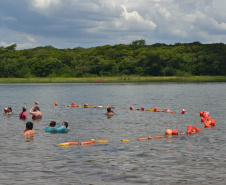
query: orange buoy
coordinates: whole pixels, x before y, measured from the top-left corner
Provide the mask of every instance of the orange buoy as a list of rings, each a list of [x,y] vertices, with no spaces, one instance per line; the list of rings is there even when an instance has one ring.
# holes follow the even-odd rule
[[[15,104],[13,101],[12,104]]]
[[[88,104],[86,103],[84,103],[84,108],[87,108]]]
[[[59,106],[57,102],[56,103],[55,101],[54,106]]]
[[[203,116],[204,119],[205,117],[206,121],[208,117],[206,113],[204,113]]]
[[[76,107],[76,105],[73,101],[71,104],[71,107]]]
[[[155,136],[155,139],[159,139],[163,138],[163,136]]]
[[[158,107],[155,107],[154,110],[154,112],[158,112],[159,111]]]
[[[109,108],[114,109],[116,107],[111,107]]]
[[[165,109],[165,111],[163,112],[169,113],[171,111],[169,109]]]
[[[216,120],[212,119],[210,124],[211,126],[215,126],[215,121]]]
[[[172,135],[178,135],[178,131],[179,130],[175,129],[172,131]]]
[[[141,141],[143,141],[147,139],[148,138],[139,138],[136,140]]]
[[[205,112],[201,111],[200,112],[200,116],[203,116],[203,113]]]
[[[98,110],[99,109],[103,108],[103,106],[98,106]]]
[[[142,111],[144,111],[144,107],[142,105],[141,110]]]
[[[198,127],[194,126],[193,125],[192,132],[200,132],[201,131]]]
[[[35,104],[38,105],[40,104],[36,101]]]
[[[130,110],[134,110],[134,107],[132,106],[130,106]]]
[[[167,129],[165,132],[165,135],[172,135],[172,130],[171,129]]]
[[[188,125],[187,130],[187,134],[191,134],[192,130],[192,125]]]
[[[203,117],[201,119],[202,124],[203,123],[207,120]]]
[[[210,127],[210,121],[206,121],[205,124],[206,125],[203,127],[208,128]]]
[[[153,138],[150,136],[148,136],[148,140],[151,140]]]
[[[185,114],[185,109],[182,109],[182,112],[180,113]]]

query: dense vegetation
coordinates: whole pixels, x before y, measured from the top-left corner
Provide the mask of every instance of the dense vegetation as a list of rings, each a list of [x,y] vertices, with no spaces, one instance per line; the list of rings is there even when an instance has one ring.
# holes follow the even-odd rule
[[[88,48],[87,49],[79,47],[71,49],[58,49],[51,46],[39,47],[31,49],[16,50],[16,44],[6,47],[0,47],[0,78],[16,77],[17,78],[44,77],[85,77],[108,76],[133,75],[146,76],[174,76],[209,75],[211,76],[226,75],[226,45],[222,43],[212,44],[202,44],[198,42],[190,43],[179,43],[172,45],[160,44],[146,45],[145,40],[137,40],[128,45],[121,44],[112,46],[108,45],[98,47]]]

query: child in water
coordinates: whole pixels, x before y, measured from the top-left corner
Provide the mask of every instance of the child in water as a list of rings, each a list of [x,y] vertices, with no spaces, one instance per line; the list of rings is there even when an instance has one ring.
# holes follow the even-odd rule
[[[26,129],[24,131],[23,136],[34,136],[32,135],[37,132],[34,130],[33,129],[33,123],[31,122],[27,122],[26,125]]]

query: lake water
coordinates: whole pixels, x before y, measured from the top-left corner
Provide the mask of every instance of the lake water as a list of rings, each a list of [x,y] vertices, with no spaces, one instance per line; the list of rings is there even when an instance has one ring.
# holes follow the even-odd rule
[[[0,132],[0,147],[1,153],[0,164],[0,184],[173,184],[222,184],[226,184],[226,133],[225,115],[226,105],[226,83],[130,83],[108,84],[71,83],[67,84],[58,83],[43,84],[0,84],[0,107],[2,111],[0,118],[1,127]],[[19,120],[18,116],[21,111],[23,105],[27,105],[29,111],[35,101],[39,101],[39,106],[43,114],[43,120],[34,123],[34,129],[37,133],[33,139],[27,139],[22,136],[26,121]],[[64,134],[53,134],[44,132],[45,127],[51,121],[55,121],[59,124],[66,120],[69,124],[68,132]],[[201,123],[199,114],[202,110],[210,112],[210,116],[217,121],[215,128],[204,129]],[[109,143],[96,143],[92,145],[80,145],[62,146],[56,145],[65,142],[78,142],[89,141],[90,139],[99,140],[109,140]],[[110,118],[105,115],[106,109],[89,108],[83,109],[84,102],[91,106],[114,106],[115,115]],[[168,108],[176,114],[160,112],[129,110],[130,105],[136,109],[142,106],[146,109],[153,109],[157,107],[161,110]],[[154,137],[164,135],[165,129],[178,129],[179,135],[170,138],[154,139]],[[188,125],[196,126],[203,131],[189,136],[180,134],[186,131]],[[14,115],[3,115],[3,109],[8,106],[12,107]],[[63,106],[73,103],[83,106],[74,108]],[[146,138],[151,135],[153,140],[137,141],[138,138]],[[183,108],[187,114],[180,114]],[[53,106],[54,102],[58,102],[59,106]],[[128,139],[128,142],[122,142],[121,139]]]

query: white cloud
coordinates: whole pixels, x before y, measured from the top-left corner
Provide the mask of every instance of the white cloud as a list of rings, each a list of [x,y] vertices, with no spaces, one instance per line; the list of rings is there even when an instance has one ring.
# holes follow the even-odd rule
[[[32,4],[35,8],[44,9],[51,7],[49,6],[52,5],[58,5],[60,1],[58,0],[30,0]]]
[[[203,43],[216,40],[226,43],[226,23],[225,18],[226,14],[224,8],[226,4],[225,0],[158,0],[101,0],[30,0],[10,1],[0,0],[0,18],[1,22],[0,29],[9,31],[4,33],[4,37],[0,34],[0,42],[9,43],[17,42],[21,48],[23,43],[30,43],[23,46],[42,44],[40,45],[52,45],[59,48],[73,48],[75,44],[83,47],[87,47],[107,44],[130,43],[134,40],[141,39],[145,39],[147,44],[155,42],[159,42],[169,44],[173,44],[177,42],[188,42],[199,41]],[[18,36],[18,33],[23,34],[25,36]]]
[[[131,31],[129,30],[132,29],[138,31],[152,31],[156,28],[156,24],[150,20],[144,18],[136,11],[128,12],[126,8],[127,7],[123,7],[123,11],[124,10],[121,15],[120,19],[117,20],[116,26],[120,29]]]

